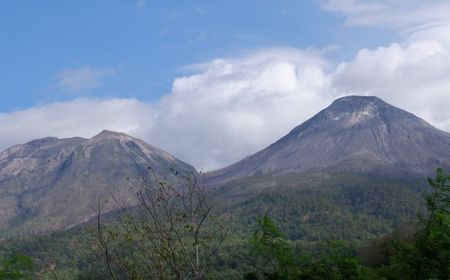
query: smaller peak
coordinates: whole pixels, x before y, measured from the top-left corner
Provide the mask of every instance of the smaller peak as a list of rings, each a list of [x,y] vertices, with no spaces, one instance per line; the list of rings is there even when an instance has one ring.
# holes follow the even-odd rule
[[[375,96],[363,96],[353,95],[349,95],[347,96],[341,97],[335,100],[334,100],[332,104],[340,103],[345,102],[345,103],[349,102],[364,103],[373,103],[371,102],[385,103],[383,100]]]
[[[327,109],[328,111],[347,112],[368,111],[366,110],[377,111],[387,108],[395,108],[391,105],[390,105],[381,99],[375,96],[362,96],[350,95],[346,96],[336,99]]]
[[[117,132],[108,130],[104,130],[102,131],[97,135],[100,136],[98,135],[109,136],[126,136],[126,134],[122,132]]]
[[[113,139],[119,139],[117,140],[126,139],[130,139],[132,138],[128,135],[122,132],[116,132],[108,130],[104,130],[90,139],[98,141],[100,140]]]
[[[51,143],[56,141],[60,139],[56,137],[44,137],[46,138],[36,139],[31,141],[25,144],[28,145],[39,146]]]

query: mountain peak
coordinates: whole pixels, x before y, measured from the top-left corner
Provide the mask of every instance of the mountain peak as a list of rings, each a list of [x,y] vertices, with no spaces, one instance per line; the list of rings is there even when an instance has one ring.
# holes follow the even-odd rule
[[[399,108],[393,106],[374,96],[346,96],[336,100],[329,106],[310,119],[295,128],[291,132],[263,150],[235,164],[210,173],[210,179],[215,180],[227,180],[259,174],[271,174],[317,172],[344,172],[393,174],[394,173],[409,173],[422,176],[431,172],[438,166],[450,167],[450,135],[432,126],[420,118]]]
[[[113,137],[111,138],[119,137],[128,136],[127,134],[122,132],[117,132],[108,130],[104,130],[94,137],[98,136],[105,137]]]
[[[385,126],[390,124],[393,122],[406,122],[417,125],[429,125],[425,121],[410,113],[387,103],[378,97],[372,96],[346,96],[335,100],[331,105],[322,111],[309,121],[315,127],[319,126],[324,127],[345,128],[357,125],[380,125]]]
[[[338,113],[346,113],[361,112],[362,115],[372,115],[378,112],[383,111],[384,114],[387,111],[399,111],[406,112],[389,104],[385,102],[379,98],[374,96],[356,96],[352,95],[339,98],[332,102],[332,104],[327,108],[323,111],[332,111]]]
[[[101,132],[90,139],[88,140],[91,142],[99,142],[105,140],[128,140],[132,140],[132,137],[124,133],[120,132],[117,132],[106,130],[101,131]]]
[[[345,96],[338,98],[332,102],[332,104],[343,103],[349,103],[349,102],[353,103],[357,102],[362,103],[374,103],[374,102],[382,104],[388,104],[381,99],[375,96],[365,96],[351,95],[347,95],[349,96]]]
[[[26,143],[26,144],[33,145],[41,145],[45,143],[50,143],[59,140],[59,138],[55,137],[47,137],[43,138],[32,140]]]

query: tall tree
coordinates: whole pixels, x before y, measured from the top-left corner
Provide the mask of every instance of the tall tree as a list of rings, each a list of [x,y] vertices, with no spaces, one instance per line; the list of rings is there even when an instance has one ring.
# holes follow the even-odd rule
[[[114,279],[203,279],[228,232],[226,223],[222,221],[223,217],[215,214],[213,206],[209,204],[205,191],[198,186],[196,174],[176,174],[184,179],[182,184],[172,185],[166,183],[149,169],[152,180],[145,176],[139,179],[139,185],[135,191],[141,203],[136,207],[126,210],[126,214],[122,216],[119,222],[105,227],[101,221],[101,210],[98,215],[98,238],[103,249],[109,275]],[[136,186],[136,181],[132,185]]]

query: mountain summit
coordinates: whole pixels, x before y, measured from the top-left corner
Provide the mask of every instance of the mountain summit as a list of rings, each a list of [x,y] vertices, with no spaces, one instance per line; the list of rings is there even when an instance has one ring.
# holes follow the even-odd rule
[[[428,123],[412,114],[391,105],[376,97],[370,96],[347,96],[336,100],[328,107],[307,121],[295,128],[288,134],[273,144],[261,151],[225,168],[207,174],[206,181],[212,183],[224,182],[243,177],[247,177],[259,174],[276,174],[319,172],[327,172],[376,173],[384,175],[414,175],[421,176],[431,174],[437,166],[450,167],[450,134],[433,127]]]

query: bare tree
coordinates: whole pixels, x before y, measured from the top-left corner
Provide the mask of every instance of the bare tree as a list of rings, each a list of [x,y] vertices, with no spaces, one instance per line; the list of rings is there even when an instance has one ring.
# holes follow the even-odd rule
[[[228,234],[227,217],[215,213],[213,207],[209,204],[206,193],[199,185],[196,174],[175,174],[181,179],[178,183],[170,184],[161,179],[153,170],[149,168],[150,175],[141,177],[136,180],[130,179],[130,185],[135,192],[139,202],[138,206],[131,208],[121,205],[124,214],[120,216],[119,221],[107,224],[101,222],[102,207],[98,207],[97,226],[97,236],[100,244],[103,249],[108,273],[112,279],[203,279],[215,256]],[[112,196],[116,204],[120,202]]]

